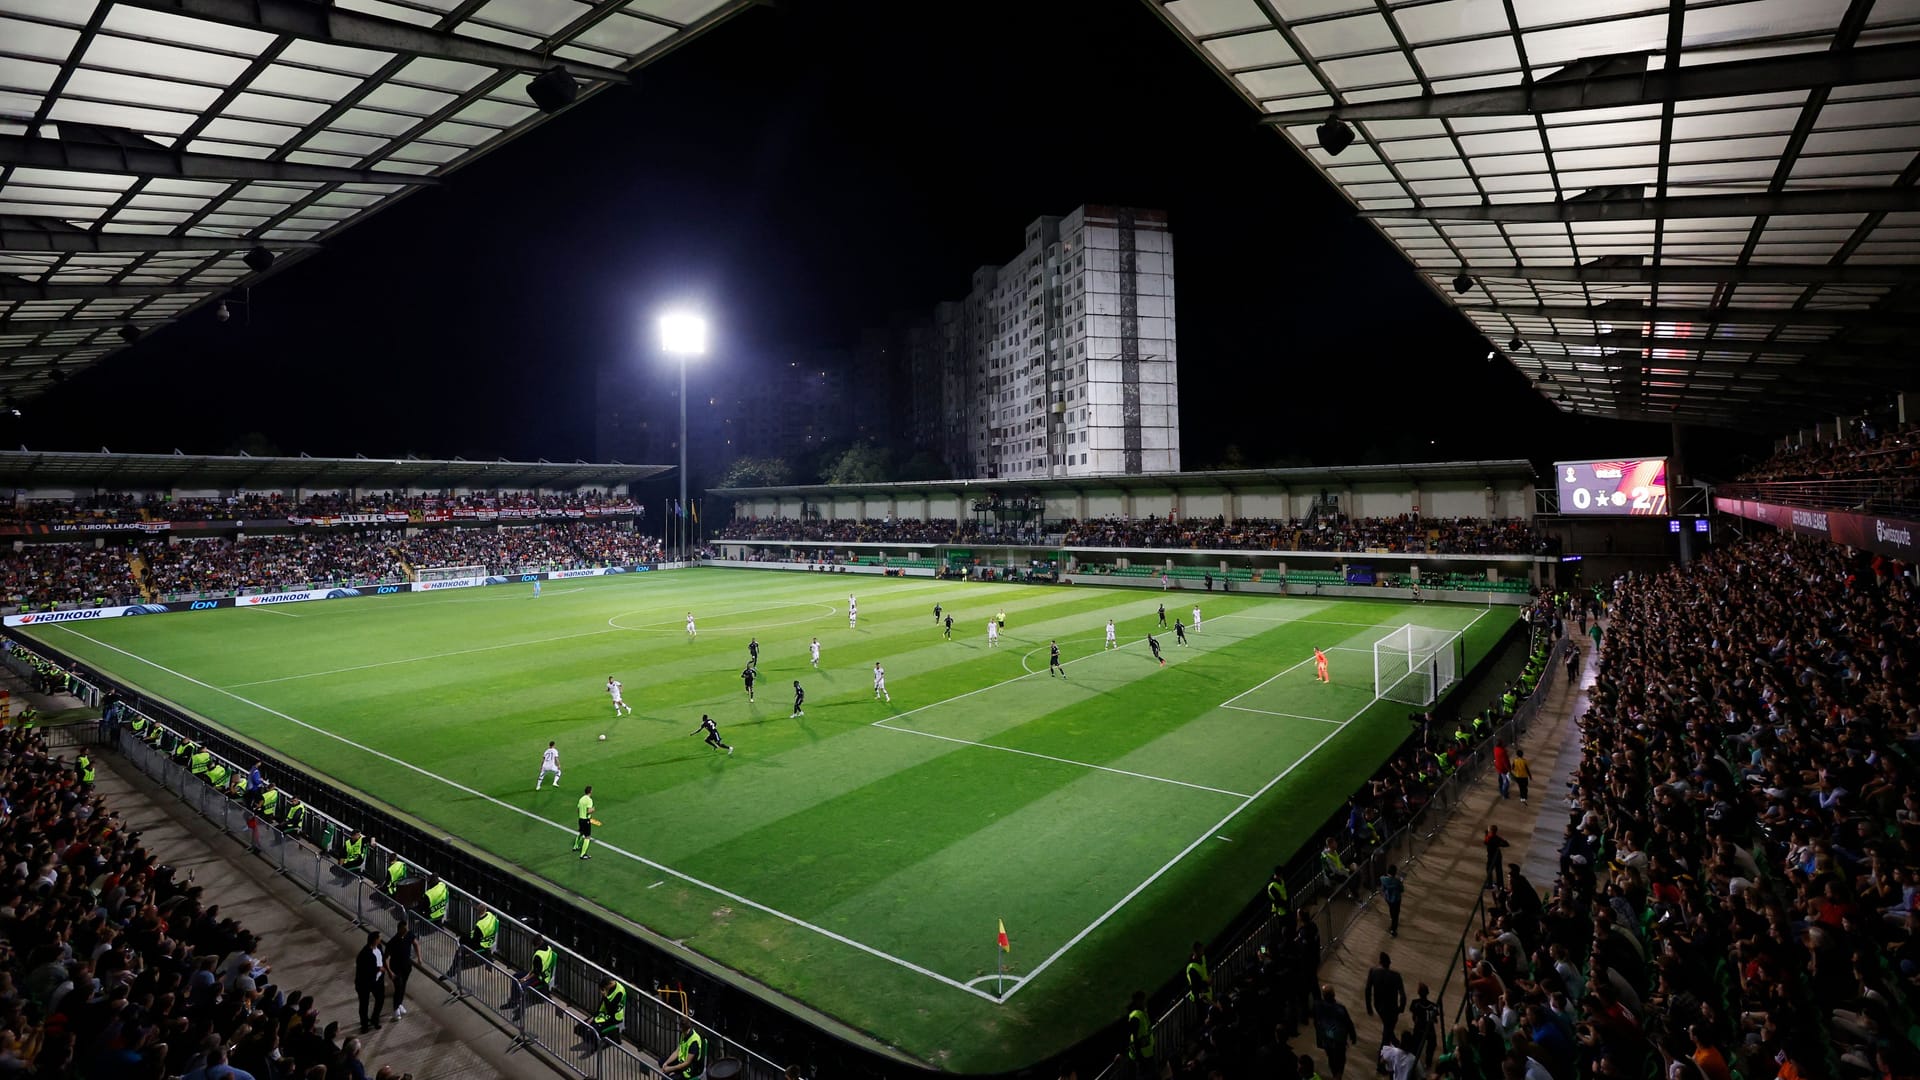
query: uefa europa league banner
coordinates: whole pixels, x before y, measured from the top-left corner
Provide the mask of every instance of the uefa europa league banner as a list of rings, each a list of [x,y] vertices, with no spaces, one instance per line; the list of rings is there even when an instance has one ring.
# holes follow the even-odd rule
[[[1815,509],[1754,501],[1716,497],[1714,503],[1717,511],[1773,526],[1802,535],[1817,536],[1832,542],[1911,562],[1916,556],[1915,536],[1920,530],[1920,521],[1840,510]]]

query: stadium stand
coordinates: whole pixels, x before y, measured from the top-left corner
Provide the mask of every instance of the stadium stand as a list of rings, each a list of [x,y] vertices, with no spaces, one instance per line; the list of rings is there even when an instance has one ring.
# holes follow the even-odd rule
[[[220,914],[218,899],[159,861],[102,796],[95,795],[74,764],[51,756],[40,733],[15,727],[0,732],[0,773],[5,774],[5,814],[0,816],[0,859],[15,870],[0,889],[5,938],[0,944],[0,1073],[50,1078],[220,1076],[237,1067],[259,1078],[366,1074],[345,1063],[345,1049],[314,1010],[312,996],[273,984],[271,968],[246,929]]]
[[[360,513],[400,513],[423,515],[430,511],[470,511],[493,510],[595,511],[631,507],[628,498],[600,492],[559,493],[495,492],[426,494],[393,492],[364,493],[350,499],[336,494],[308,495],[292,501],[280,493],[255,493],[219,499],[179,498],[162,493],[105,492],[80,499],[24,499],[0,509],[0,521],[44,524],[96,522],[267,520]]]
[[[1311,521],[1279,521],[1268,519],[1151,519],[1075,521],[1062,522],[1065,546],[1226,550],[1278,550],[1452,554],[1546,554],[1549,544],[1523,520],[1442,519],[1407,516],[1384,518],[1349,518],[1342,515]]]
[[[1572,795],[1582,817],[1569,829],[1554,897],[1543,911],[1528,896],[1508,899],[1509,913],[1524,949],[1494,949],[1487,960],[1502,983],[1538,999],[1558,982],[1543,948],[1557,944],[1588,963],[1576,1030],[1581,1057],[1628,1076],[1653,1059],[1724,1058],[1744,1075],[1817,1076],[1906,1076],[1919,1069],[1910,990],[1920,972],[1913,838],[1916,775],[1910,747],[1920,732],[1912,582],[1884,561],[1870,567],[1836,545],[1765,535],[1711,553],[1696,564],[1622,582],[1583,732],[1585,747]]]
[[[1920,476],[1920,429],[1910,423],[1880,434],[1867,427],[1858,437],[1844,442],[1817,443],[1785,449],[1743,473],[1738,479],[1744,481],[1871,479],[1903,474]]]
[[[1402,517],[1353,519],[1338,516],[1311,522],[1221,518],[1065,520],[1046,526],[1062,546],[1152,549],[1255,550],[1528,555],[1549,553],[1549,543],[1523,520],[1485,520]],[[861,543],[887,542],[933,544],[982,539],[982,532],[949,519],[926,521],[863,519],[842,519],[738,518],[724,524],[714,539],[759,542],[795,541]]]
[[[943,544],[961,538],[962,530],[954,519],[936,519],[925,521],[902,519],[795,519],[782,517],[769,519],[741,518],[730,520],[715,533],[714,540],[840,542],[855,543],[891,542],[917,544]]]
[[[13,608],[36,609],[130,603],[147,591],[154,600],[227,595],[243,590],[314,586],[350,586],[406,580],[405,566],[484,565],[497,574],[657,561],[661,556],[660,540],[606,522],[569,521],[528,525],[426,528],[409,537],[397,529],[346,530],[321,528],[179,540],[104,541],[104,546],[61,542],[28,543],[0,555],[0,603]]]

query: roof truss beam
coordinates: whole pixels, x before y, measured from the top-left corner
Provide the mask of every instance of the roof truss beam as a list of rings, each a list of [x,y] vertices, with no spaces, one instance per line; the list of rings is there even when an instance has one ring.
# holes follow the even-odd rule
[[[1317,124],[1332,114],[1348,121],[1511,116],[1633,106],[1903,80],[1920,68],[1920,45],[1896,44],[1843,50],[1804,53],[1646,71],[1647,53],[1614,59],[1636,62],[1637,71],[1586,76],[1587,69],[1576,64],[1529,85],[1440,94],[1264,114],[1261,123],[1279,126]]]
[[[135,314],[125,318],[88,318],[64,319],[0,318],[0,336],[23,335],[39,335],[62,332],[115,329],[131,324],[143,330],[157,328],[163,321],[152,315]]]
[[[1546,342],[1620,350],[1630,354],[1645,350],[1662,350],[1694,353],[1703,351],[1751,355],[1764,353],[1808,357],[1837,357],[1855,365],[1893,370],[1916,367],[1908,359],[1908,350],[1881,350],[1869,345],[1844,342],[1804,342],[1735,338],[1677,337],[1623,333],[1592,335],[1561,333],[1522,333],[1517,335],[1523,343]],[[1659,363],[1657,358],[1648,363]]]
[[[1599,324],[1707,324],[1773,326],[1841,327],[1867,329],[1909,329],[1920,327],[1920,313],[1778,308],[1687,308],[1630,306],[1520,305],[1462,305],[1460,309],[1472,315],[1590,321]]]
[[[499,44],[418,25],[355,12],[305,0],[115,0],[119,4],[307,40],[480,65],[509,70],[540,72],[560,62],[544,53]],[[628,72],[569,60],[564,66],[574,75],[615,83],[629,82]]]
[[[240,251],[256,246],[286,249],[319,247],[317,243],[309,241],[266,241],[252,238],[194,235],[105,232],[76,228],[58,219],[19,215],[0,215],[0,250],[19,252],[85,254],[190,251],[217,252]]]
[[[0,276],[0,301],[21,300],[69,300],[139,298],[179,294],[206,295],[220,290],[206,286],[186,286],[170,283],[68,283],[41,283]]]
[[[1912,188],[1864,188],[1694,196],[1573,198],[1548,202],[1475,204],[1446,206],[1367,209],[1360,212],[1363,217],[1378,219],[1412,219],[1450,221],[1571,223],[1595,221],[1670,220],[1787,214],[1792,215],[1889,213],[1920,211],[1920,191]]]
[[[1552,266],[1507,265],[1501,266],[1469,266],[1465,272],[1474,279],[1573,282],[1592,284],[1713,283],[1738,284],[1832,284],[1836,283],[1898,285],[1920,282],[1920,265],[1865,264],[1850,266],[1821,263],[1808,264],[1698,265],[1609,265]],[[1427,268],[1429,274],[1451,277],[1451,271]]]
[[[309,183],[348,183],[414,186],[438,184],[437,178],[397,172],[311,165],[172,150],[128,131],[68,123],[59,125],[60,137],[0,134],[0,166],[6,166],[130,175],[144,178]]]

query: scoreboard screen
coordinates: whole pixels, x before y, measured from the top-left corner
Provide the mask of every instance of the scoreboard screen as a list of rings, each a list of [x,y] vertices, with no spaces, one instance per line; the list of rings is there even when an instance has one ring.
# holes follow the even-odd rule
[[[1578,515],[1640,515],[1663,516],[1668,513],[1667,462],[1664,458],[1558,462],[1554,468],[1560,513]]]

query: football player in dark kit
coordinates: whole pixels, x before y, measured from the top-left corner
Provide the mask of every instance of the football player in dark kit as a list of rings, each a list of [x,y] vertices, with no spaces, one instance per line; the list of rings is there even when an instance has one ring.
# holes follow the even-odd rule
[[[1050,651],[1049,672],[1050,678],[1057,673],[1060,677],[1065,678],[1066,674],[1060,659],[1060,651],[1056,640],[1050,640]]]
[[[716,722],[708,715],[704,714],[698,726],[688,734],[693,735],[706,731],[705,743],[726,751],[730,757],[735,749],[723,741],[718,732]]]

